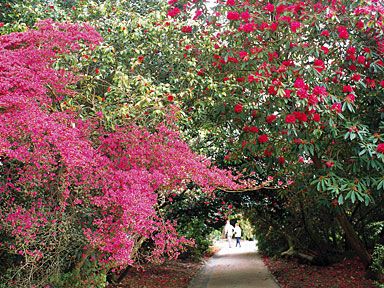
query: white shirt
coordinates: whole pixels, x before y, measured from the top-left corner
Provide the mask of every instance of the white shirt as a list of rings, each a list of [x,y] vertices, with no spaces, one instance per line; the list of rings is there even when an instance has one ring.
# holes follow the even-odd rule
[[[237,225],[234,229],[235,235],[235,237],[241,237],[241,228],[238,226]]]
[[[225,229],[225,235],[226,233],[227,237],[231,237],[233,236],[233,232],[234,228],[231,224],[226,224]]]

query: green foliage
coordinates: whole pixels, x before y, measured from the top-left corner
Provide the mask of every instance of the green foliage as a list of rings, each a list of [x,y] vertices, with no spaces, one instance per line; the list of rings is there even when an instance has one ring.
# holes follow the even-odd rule
[[[92,261],[86,260],[84,264],[80,269],[76,269],[66,273],[56,275],[50,278],[49,281],[54,287],[67,288],[75,287],[78,288],[86,288],[91,287],[98,288],[102,288],[106,287],[107,281],[107,276],[105,272],[101,272],[96,261]]]
[[[375,246],[374,251],[372,255],[373,259],[372,262],[371,267],[373,271],[379,274],[383,274],[384,272],[384,245],[381,245],[379,244]]]
[[[80,261],[83,248],[86,241],[83,234],[78,230],[79,223],[85,219],[80,220],[76,215],[71,215],[68,213],[63,213],[61,218],[57,217],[56,225],[46,226],[45,229],[40,229],[39,238],[36,238],[32,244],[36,251],[45,251],[44,257],[44,261],[39,260],[37,255],[30,255],[23,252],[28,250],[28,245],[22,245],[23,255],[10,254],[2,249],[0,256],[0,260],[2,264],[0,267],[0,283],[12,283],[17,287],[31,287],[31,285],[43,286],[45,284],[50,283],[51,279],[56,280],[61,279],[63,271],[70,271],[76,263]],[[43,238],[43,241],[38,240]]]
[[[256,233],[257,245],[258,250],[265,255],[272,256],[277,256],[282,252],[288,249],[286,240],[280,232],[276,231],[271,227],[269,228],[271,229],[267,229],[263,230],[261,227]]]
[[[211,233],[217,230],[221,231],[224,226],[227,216],[231,211],[232,205],[227,202],[223,197],[215,195],[208,195],[198,190],[191,189],[193,190],[187,190],[180,194],[172,197],[171,202],[167,202],[167,206],[162,207],[162,213],[164,213],[168,219],[177,219],[177,229],[180,234],[188,238],[194,239],[195,243],[195,247],[190,247],[188,251],[184,252],[181,256],[197,259],[201,258],[208,250],[209,247],[212,243]]]
[[[246,240],[253,240],[255,236],[254,230],[252,226],[252,225],[248,219],[244,219],[239,220],[239,226],[241,227],[242,231],[242,238]]]
[[[75,89],[79,93],[74,97],[70,97],[63,104],[61,108],[75,110],[87,117],[98,112],[102,112],[104,116],[104,124],[112,129],[116,126],[128,122],[134,122],[146,125],[153,125],[163,120],[170,104],[177,100],[170,100],[170,95],[176,99],[175,91],[170,82],[170,75],[181,73],[180,68],[176,66],[176,59],[182,57],[181,52],[175,48],[181,36],[174,24],[165,25],[166,15],[166,9],[165,2],[149,1],[142,2],[136,1],[76,1],[66,2],[54,1],[50,3],[44,1],[34,0],[33,2],[17,1],[1,6],[4,14],[8,14],[4,19],[6,32],[24,29],[19,27],[32,26],[38,19],[51,18],[57,21],[69,21],[73,22],[84,21],[95,27],[105,40],[93,53],[84,53],[80,59],[71,59],[71,65],[83,76]],[[61,62],[58,67],[66,66],[70,63]]]
[[[179,229],[178,230],[180,234],[195,241],[195,246],[190,248],[189,250],[183,253],[181,257],[188,257],[196,260],[201,258],[208,251],[210,246],[212,245],[212,241],[209,236],[213,229],[204,223],[204,219],[200,219],[197,217],[189,217],[189,221],[185,226],[179,224]]]
[[[223,230],[213,230],[210,234],[209,236],[212,241],[217,241],[223,238],[224,236]]]

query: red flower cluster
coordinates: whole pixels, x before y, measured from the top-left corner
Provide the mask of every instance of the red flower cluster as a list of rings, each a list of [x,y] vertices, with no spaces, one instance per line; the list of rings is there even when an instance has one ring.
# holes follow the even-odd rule
[[[294,115],[297,120],[301,122],[307,122],[307,116],[304,112],[296,111],[292,113],[294,114]]]
[[[268,115],[266,118],[266,122],[269,124],[270,124],[274,121],[276,120],[277,116],[273,114],[272,115]]]
[[[355,95],[353,94],[349,94],[345,97],[345,101],[349,103],[353,103],[355,100]]]
[[[337,102],[335,104],[334,102],[331,108],[333,110],[337,112],[337,113],[341,113],[342,111],[342,107],[341,103]]]
[[[343,85],[343,92],[345,93],[349,93],[353,92],[353,88],[349,85],[345,85],[344,87]]]
[[[285,123],[290,124],[295,123],[296,119],[295,115],[293,114],[288,114],[285,118]]]
[[[169,8],[167,15],[173,18],[175,17],[181,12],[179,8],[178,7],[174,7],[170,9]]]
[[[258,137],[258,142],[260,143],[264,143],[268,141],[269,139],[267,135],[265,134],[263,134]]]
[[[339,38],[343,39],[347,39],[349,38],[349,34],[347,28],[344,26],[341,25],[337,27],[337,33],[338,31]]]
[[[333,167],[335,163],[332,161],[327,161],[326,160],[325,165],[329,168]]]
[[[300,29],[301,23],[296,21],[292,21],[290,24],[290,28],[293,33],[297,33],[296,32],[299,27]]]
[[[316,113],[315,112],[312,116],[313,121],[316,122],[320,122],[320,114]]]
[[[240,18],[240,14],[236,11],[228,11],[227,15],[227,19],[232,21],[239,20]]]
[[[226,5],[230,6],[234,6],[236,4],[235,1],[236,0],[227,0]]]
[[[175,101],[174,100],[174,96],[170,94],[167,95],[167,100],[171,102]]]
[[[243,111],[243,107],[242,104],[239,103],[235,105],[234,108],[234,112],[237,113],[241,113]]]
[[[244,126],[243,131],[246,132],[257,133],[259,132],[259,128],[255,126]]]
[[[190,26],[184,26],[181,28],[181,32],[186,33],[191,33],[192,31],[192,27]]]
[[[329,31],[327,30],[323,30],[320,35],[325,37],[329,37],[330,35]]]
[[[270,12],[270,13],[274,12],[275,8],[275,6],[273,4],[269,3],[264,7],[264,10]]]
[[[384,143],[379,143],[381,144],[378,144],[376,151],[379,153],[384,154]]]
[[[315,59],[317,60],[314,60],[314,69],[316,70],[320,73],[325,69],[325,65],[323,61],[324,60],[319,59]]]

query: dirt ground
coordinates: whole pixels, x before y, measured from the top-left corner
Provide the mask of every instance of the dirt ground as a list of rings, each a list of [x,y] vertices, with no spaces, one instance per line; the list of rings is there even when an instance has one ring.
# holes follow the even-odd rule
[[[343,261],[329,266],[323,267],[301,264],[296,259],[272,259],[264,256],[264,261],[269,269],[279,282],[281,288],[372,288],[377,287],[372,281],[365,278],[365,272],[363,266],[357,258],[353,259],[346,259]]]
[[[132,269],[119,285],[109,285],[108,288],[160,288],[158,287],[167,288],[187,288],[192,278],[193,278],[203,265],[203,262],[197,262],[177,260],[163,263],[162,265],[145,265],[141,270]]]

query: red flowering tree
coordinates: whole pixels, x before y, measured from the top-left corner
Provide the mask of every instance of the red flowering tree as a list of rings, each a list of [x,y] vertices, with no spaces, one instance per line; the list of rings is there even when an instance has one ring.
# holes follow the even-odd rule
[[[203,129],[203,133],[195,134],[201,143],[212,143],[211,147],[205,150],[215,155],[226,153],[227,164],[242,164],[241,168],[250,173],[258,172],[260,181],[270,176],[277,185],[289,187],[278,192],[286,201],[286,206],[293,205],[300,198],[314,199],[327,207],[329,212],[335,215],[347,238],[366,266],[370,264],[370,256],[349,221],[353,211],[362,205],[374,206],[383,200],[384,175],[382,96],[384,88],[383,73],[384,67],[383,8],[379,1],[354,2],[346,1],[247,1],[229,0],[218,2],[211,12],[202,8],[203,1],[176,1],[172,7],[182,8],[183,13],[169,16],[179,19],[201,12],[199,17],[207,16],[204,28],[193,22],[195,30],[181,39],[179,48],[184,50],[189,69],[195,69],[194,76],[188,75],[194,97],[184,100],[190,119],[189,124]]]
[[[48,283],[81,285],[85,286],[105,284],[105,274],[111,269],[134,264],[139,247],[147,240],[152,248],[147,259],[155,261],[177,256],[183,245],[192,244],[189,240],[178,236],[172,222],[161,218],[157,211],[158,206],[171,193],[179,193],[190,181],[210,192],[217,186],[236,188],[229,173],[212,167],[208,160],[193,153],[173,129],[163,124],[156,126],[152,132],[132,124],[126,124],[112,131],[103,126],[103,113],[83,115],[66,108],[65,102],[76,96],[71,86],[82,78],[72,72],[78,70],[72,65],[82,53],[90,53],[102,40],[99,34],[89,26],[55,22],[47,20],[38,23],[35,29],[29,29],[25,32],[0,36],[0,207],[0,257],[3,264],[0,279],[11,286],[41,286]],[[52,68],[60,62],[59,69]]]

